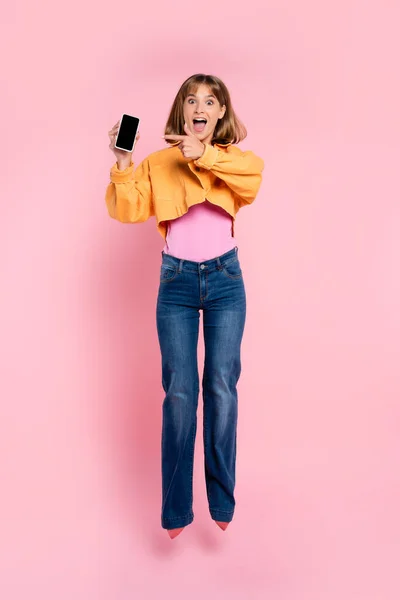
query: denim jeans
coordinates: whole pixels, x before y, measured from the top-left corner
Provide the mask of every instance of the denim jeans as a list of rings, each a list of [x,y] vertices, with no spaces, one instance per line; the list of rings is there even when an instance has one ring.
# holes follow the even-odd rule
[[[161,525],[165,530],[185,526],[193,522],[193,468],[199,389],[199,378],[197,353],[200,312],[203,309],[203,329],[205,349],[205,359],[202,383],[204,460],[206,488],[210,514],[213,519],[228,522],[232,521],[235,505],[234,497],[238,408],[237,384],[241,370],[240,350],[246,315],[246,295],[237,247],[227,253],[202,263],[180,259],[162,252],[162,258],[156,314],[162,366],[162,383],[165,394],[162,406],[162,435],[161,446],[162,500]]]

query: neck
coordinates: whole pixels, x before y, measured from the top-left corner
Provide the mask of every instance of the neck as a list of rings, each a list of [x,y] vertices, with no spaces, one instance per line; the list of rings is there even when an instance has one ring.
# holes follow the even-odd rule
[[[202,140],[201,139],[202,143],[207,144],[211,144],[211,142],[213,138],[213,134],[211,134],[206,138]]]

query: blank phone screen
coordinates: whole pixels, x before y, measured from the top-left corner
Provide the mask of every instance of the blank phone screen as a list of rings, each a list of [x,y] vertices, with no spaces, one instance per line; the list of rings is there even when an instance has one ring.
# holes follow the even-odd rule
[[[128,151],[132,151],[134,142],[138,127],[139,119],[135,117],[130,115],[124,114],[121,120],[119,131],[116,141],[115,146],[124,149]]]

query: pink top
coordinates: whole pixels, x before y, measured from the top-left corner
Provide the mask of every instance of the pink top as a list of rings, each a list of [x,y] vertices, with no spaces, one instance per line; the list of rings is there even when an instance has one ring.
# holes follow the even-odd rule
[[[164,252],[179,258],[198,262],[202,262],[220,256],[234,248],[237,244],[235,239],[232,235],[232,217],[223,209],[206,200],[189,208],[187,213],[176,219],[168,221],[168,226],[166,242]]]

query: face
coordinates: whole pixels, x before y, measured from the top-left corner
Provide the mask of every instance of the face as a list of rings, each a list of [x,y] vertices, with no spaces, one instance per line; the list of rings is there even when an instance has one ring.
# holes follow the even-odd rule
[[[224,116],[226,109],[225,105],[221,106],[216,98],[212,93],[209,87],[204,84],[199,84],[197,90],[193,93],[189,94],[186,98],[183,105],[183,112],[185,121],[190,131],[196,135],[198,139],[204,143],[211,143],[214,131],[219,119]]]

